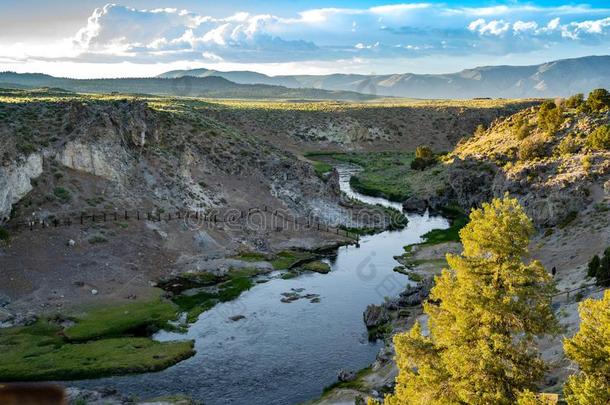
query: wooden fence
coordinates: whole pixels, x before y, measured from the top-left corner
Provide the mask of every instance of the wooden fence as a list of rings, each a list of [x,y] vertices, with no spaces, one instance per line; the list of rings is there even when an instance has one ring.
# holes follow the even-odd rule
[[[24,218],[13,218],[4,227],[17,231],[24,230],[34,231],[65,226],[83,226],[92,224],[110,222],[143,221],[167,222],[180,220],[196,225],[207,223],[212,224],[238,226],[243,228],[253,225],[249,220],[256,214],[269,215],[276,219],[273,223],[273,230],[280,231],[288,229],[288,225],[292,224],[295,229],[299,228],[319,232],[330,233],[358,241],[359,235],[336,226],[332,226],[316,220],[299,221],[296,217],[284,213],[278,210],[272,210],[266,206],[262,208],[257,207],[244,210],[230,208],[225,210],[213,209],[206,211],[178,210],[167,211],[156,209],[131,209],[117,208],[109,210],[92,210],[76,212],[67,212],[57,213],[41,218],[32,217]],[[277,219],[281,221],[279,225]]]

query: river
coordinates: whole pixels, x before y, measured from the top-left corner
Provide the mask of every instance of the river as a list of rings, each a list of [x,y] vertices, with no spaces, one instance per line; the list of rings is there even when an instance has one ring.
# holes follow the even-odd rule
[[[359,246],[345,246],[338,249],[336,256],[328,259],[332,269],[328,274],[311,273],[287,280],[277,278],[257,285],[232,302],[220,304],[201,315],[185,334],[161,332],[154,337],[159,340],[194,339],[197,355],[161,372],[81,381],[72,384],[83,388],[112,387],[122,393],[144,398],[181,394],[203,401],[207,405],[243,404],[248,405],[288,405],[301,403],[319,397],[324,387],[335,382],[340,369],[358,370],[373,363],[382,342],[369,343],[362,313],[368,305],[382,303],[385,296],[396,296],[408,283],[407,277],[391,271],[397,264],[392,257],[402,253],[404,245],[418,242],[423,234],[432,229],[447,228],[448,221],[441,217],[408,214],[408,227],[398,231],[389,231],[361,238]],[[400,204],[359,194],[349,187],[349,177],[357,170],[352,166],[339,166],[340,184],[343,191],[351,197],[369,203],[377,203],[400,209]],[[290,303],[281,303],[282,293],[296,291],[301,295],[318,294],[319,301],[304,298]],[[243,314],[243,319],[234,322],[228,318]]]

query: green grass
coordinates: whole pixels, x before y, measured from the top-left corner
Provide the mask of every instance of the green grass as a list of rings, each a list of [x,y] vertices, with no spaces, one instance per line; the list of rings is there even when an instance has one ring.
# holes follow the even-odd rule
[[[292,279],[298,276],[298,273],[291,271],[287,271],[289,272],[284,273],[281,275],[281,279],[286,280]]]
[[[312,254],[307,252],[287,251],[283,251],[278,253],[277,253],[271,263],[274,269],[278,270],[289,269],[295,266],[300,262],[313,258],[315,256]]]
[[[195,322],[200,314],[214,307],[217,303],[230,301],[236,299],[243,292],[250,289],[254,284],[248,276],[239,276],[219,284],[217,292],[202,291],[192,295],[179,295],[172,299],[176,303],[182,312],[187,312],[187,318],[188,322]]]
[[[320,178],[324,180],[327,173],[333,170],[333,166],[327,163],[318,161],[315,161],[313,164],[314,170],[317,176]]]
[[[425,170],[411,170],[411,163],[415,157],[414,152],[358,152],[344,153],[322,152],[311,152],[304,155],[308,158],[326,164],[330,162],[342,162],[355,164],[363,168],[362,172],[350,178],[350,185],[357,191],[363,194],[378,197],[382,197],[392,201],[401,202],[414,195],[423,196],[434,195],[443,192],[445,186],[446,170],[442,164],[435,165]]]
[[[91,244],[95,244],[106,243],[109,241],[102,235],[95,235],[88,239],[88,242]]]
[[[272,254],[268,255],[255,252],[244,252],[239,254],[236,258],[243,261],[252,262],[256,262],[265,261],[270,262],[275,270],[284,270],[293,267],[302,261],[310,259],[314,257],[311,253],[305,252],[286,250],[288,251],[282,251],[276,254]]]
[[[152,301],[137,302],[93,310],[81,316],[75,316],[75,324],[64,331],[66,338],[71,341],[85,341],[102,337],[115,337],[145,330],[151,331],[162,328],[168,321],[177,318],[178,308],[170,302],[158,298]]]
[[[330,265],[324,262],[318,261],[315,261],[307,263],[301,267],[307,271],[311,271],[324,274],[325,274],[331,271]]]
[[[176,316],[176,306],[159,298],[152,302],[135,303],[93,310],[86,314],[74,317],[75,325],[66,329],[49,319],[42,318],[30,326],[0,329],[0,381],[21,381],[64,380],[102,377],[121,374],[150,372],[161,370],[189,357],[194,354],[193,341],[169,342],[158,342],[146,337],[133,336],[150,332],[149,326],[159,327]]]
[[[421,244],[426,245],[431,245],[449,242],[460,242],[459,231],[469,223],[469,217],[458,207],[445,207],[440,211],[446,218],[450,219],[451,223],[450,227],[446,229],[438,229],[432,230],[422,236],[424,240]]]
[[[372,373],[372,368],[373,367],[369,366],[356,372],[356,378],[352,381],[344,382],[338,381],[328,386],[323,389],[323,396],[328,395],[332,390],[337,389],[351,389],[359,391],[363,391],[367,389],[363,381],[365,377]]]
[[[255,262],[266,261],[267,259],[266,255],[261,253],[255,252],[241,252],[237,257],[237,259],[244,261],[251,262]]]
[[[92,378],[122,374],[150,372],[161,370],[189,357],[194,354],[192,341],[176,342],[156,342],[149,338],[133,337],[111,338],[76,344],[65,343],[58,335],[60,329],[50,326],[20,329],[14,330],[4,330],[0,332],[0,350],[3,354],[0,360],[0,381],[21,381],[64,380]]]
[[[468,218],[464,217],[459,219],[453,220],[450,227],[446,229],[438,229],[432,230],[423,235],[422,237],[424,240],[421,244],[427,245],[431,245],[443,243],[448,242],[460,242],[459,232],[468,222]]]

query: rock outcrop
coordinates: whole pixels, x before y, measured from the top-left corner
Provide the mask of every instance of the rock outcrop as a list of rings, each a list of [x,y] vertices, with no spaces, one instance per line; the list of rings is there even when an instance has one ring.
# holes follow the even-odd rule
[[[41,153],[34,153],[15,162],[9,162],[9,164],[0,168],[0,224],[7,221],[11,214],[12,206],[33,189],[31,181],[41,175],[43,168],[43,158]]]

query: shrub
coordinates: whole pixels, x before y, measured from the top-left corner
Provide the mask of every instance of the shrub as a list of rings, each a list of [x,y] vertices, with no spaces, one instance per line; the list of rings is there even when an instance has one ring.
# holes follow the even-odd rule
[[[588,266],[587,275],[590,277],[596,277],[598,271],[600,266],[600,259],[598,255],[596,255],[589,261]]]
[[[598,150],[610,150],[610,125],[603,125],[599,127],[588,136],[586,142],[587,146],[593,149]]]
[[[538,126],[544,131],[548,133],[553,134],[557,131],[563,122],[563,112],[560,106],[557,106],[554,102],[550,101],[545,101],[541,106],[538,113]]]
[[[535,137],[523,140],[519,147],[518,154],[518,158],[523,161],[527,160],[531,160],[544,157],[546,155],[545,140],[541,137]]]
[[[474,137],[480,137],[484,135],[486,131],[485,127],[481,124],[479,124],[476,128],[474,133]]]
[[[415,170],[423,170],[430,166],[434,165],[436,162],[436,158],[432,149],[428,146],[422,146],[417,146],[415,154],[415,159],[411,162],[410,167]]]
[[[592,90],[587,99],[587,104],[588,108],[592,111],[602,111],[606,110],[610,108],[610,93],[605,89],[602,88],[598,89]]]
[[[69,201],[70,201],[70,192],[64,188],[62,187],[56,187],[53,191],[53,195],[58,198],[61,202],[65,203]]]
[[[581,92],[570,97],[565,101],[564,105],[568,108],[577,108],[581,106],[584,102],[584,96]]]
[[[610,287],[610,248],[607,248],[604,253],[603,257],[600,260],[600,264],[598,269],[596,273],[596,284],[600,286]]]
[[[94,244],[107,243],[108,241],[104,236],[100,235],[96,235],[89,238],[88,242],[91,244]]]
[[[519,125],[519,126],[515,128],[514,134],[517,139],[522,140],[526,138],[530,135],[531,131],[531,130],[530,126],[526,123],[524,122]]]
[[[582,144],[578,141],[577,137],[572,134],[567,135],[569,136],[564,137],[556,147],[555,150],[557,155],[561,156],[564,155],[568,155],[576,153],[580,150]]]
[[[435,156],[432,150],[429,146],[421,145],[416,148],[416,150],[415,154],[416,158],[427,159],[431,159]]]
[[[10,237],[9,231],[1,227],[0,228],[0,241],[8,241]]]
[[[590,156],[588,155],[586,155],[582,157],[582,166],[584,171],[588,173],[591,170],[592,166],[592,160]]]

